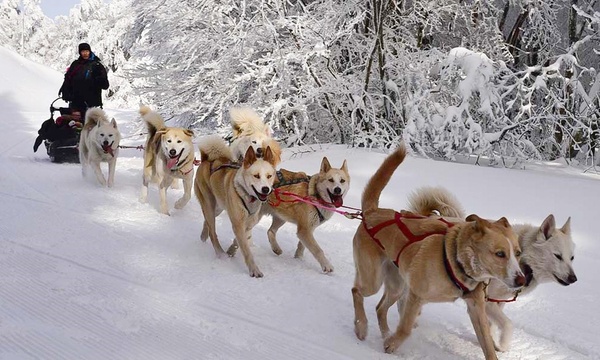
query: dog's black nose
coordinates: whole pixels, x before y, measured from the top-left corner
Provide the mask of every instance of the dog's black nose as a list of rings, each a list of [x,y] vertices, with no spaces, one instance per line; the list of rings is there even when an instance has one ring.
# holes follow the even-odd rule
[[[106,140],[104,140],[103,145],[106,146],[110,143]]]
[[[258,157],[262,157],[263,155],[263,149],[259,147],[256,151],[257,158]]]
[[[577,277],[574,273],[570,273],[572,274],[569,274],[568,279],[568,283],[571,284],[577,281]]]
[[[335,187],[333,193],[336,195],[340,195],[342,191],[341,188],[337,187]]]
[[[526,278],[525,276],[521,274],[517,274],[517,275],[514,280],[514,283],[515,287],[521,287],[525,285],[526,283]]]
[[[175,153],[177,153],[175,149],[171,149],[169,152],[170,155],[173,156],[177,154]]]
[[[270,188],[265,186],[261,188],[262,195],[263,194],[269,194],[270,192]]]

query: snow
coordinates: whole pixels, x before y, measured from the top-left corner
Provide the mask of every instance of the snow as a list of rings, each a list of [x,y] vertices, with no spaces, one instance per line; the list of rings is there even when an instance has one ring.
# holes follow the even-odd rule
[[[83,179],[79,164],[51,164],[42,146],[36,154],[31,150],[40,123],[48,117],[48,107],[60,87],[62,75],[0,47],[0,103],[3,130],[0,134],[0,315],[0,359],[400,359],[483,359],[463,302],[426,305],[410,338],[395,354],[385,355],[374,312],[379,295],[365,299],[370,333],[363,343],[353,333],[353,308],[350,290],[353,282],[352,236],[359,222],[337,215],[317,229],[315,236],[336,269],[331,275],[323,275],[317,262],[308,252],[302,260],[292,258],[297,240],[294,227],[286,224],[278,233],[284,253],[278,257],[271,252],[265,233],[270,219],[263,219],[254,230],[253,254],[265,277],[261,279],[250,278],[241,257],[217,259],[210,244],[199,241],[202,222],[201,208],[194,198],[183,210],[173,210],[171,217],[159,214],[157,187],[150,189],[148,204],[140,204],[142,153],[135,149],[120,150],[114,189],[102,188],[92,179]],[[513,223],[539,223],[552,212],[561,226],[571,215],[576,249],[575,268],[579,281],[568,287],[547,283],[505,309],[516,325],[512,349],[499,355],[499,359],[600,359],[600,314],[595,306],[600,294],[592,275],[598,271],[600,248],[595,227],[598,217],[599,175],[581,173],[561,163],[527,164],[527,170],[497,169],[410,157],[401,166],[382,195],[381,206],[402,209],[410,192],[422,185],[442,185],[456,194],[467,210],[492,219],[506,216]],[[315,173],[324,155],[337,167],[347,158],[353,184],[344,205],[358,207],[363,186],[384,158],[384,153],[335,145],[285,149],[282,168]],[[141,128],[135,109],[117,109],[107,105],[106,111],[117,119],[126,145],[142,145]],[[222,214],[216,226],[224,247],[233,238],[228,218]],[[171,207],[183,190],[170,190],[168,198]],[[392,325],[399,320],[393,307],[389,317]]]

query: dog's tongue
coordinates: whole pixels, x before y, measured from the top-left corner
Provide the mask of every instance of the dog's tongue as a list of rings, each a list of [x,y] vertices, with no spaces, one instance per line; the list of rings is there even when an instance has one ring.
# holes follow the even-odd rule
[[[170,170],[171,169],[178,163],[179,157],[177,156],[178,157],[170,158],[167,161],[167,166]]]
[[[103,145],[102,147],[103,151],[112,155],[113,157],[114,155],[113,150],[111,146],[109,145]]]
[[[333,205],[337,208],[342,206],[343,204],[343,197],[341,196],[331,196],[332,202]]]

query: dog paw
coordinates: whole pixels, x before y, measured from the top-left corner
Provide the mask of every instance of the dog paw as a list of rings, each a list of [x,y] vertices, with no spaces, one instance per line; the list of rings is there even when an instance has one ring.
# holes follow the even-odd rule
[[[355,325],[354,330],[356,335],[358,339],[362,341],[366,339],[368,330],[366,321],[355,320]]]
[[[188,200],[184,199],[180,199],[176,201],[174,207],[176,209],[182,209],[187,204]]]
[[[262,278],[264,276],[262,272],[257,268],[256,268],[249,270],[249,274],[251,277],[258,278]]]
[[[237,251],[239,245],[233,244],[228,248],[227,253],[230,257],[234,257]]]
[[[399,341],[394,335],[391,336],[384,340],[384,351],[389,354],[394,353],[399,346]]]
[[[501,352],[505,352],[509,351],[510,347],[510,344],[506,344],[502,342],[498,343],[495,340],[494,342],[494,346],[495,350]]]
[[[273,252],[277,255],[279,256],[280,255],[283,253],[282,249],[278,246],[274,246],[272,245],[271,247]]]

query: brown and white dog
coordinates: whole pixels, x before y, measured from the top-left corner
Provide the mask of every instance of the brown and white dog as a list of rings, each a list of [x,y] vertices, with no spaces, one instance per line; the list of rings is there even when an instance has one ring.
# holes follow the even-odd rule
[[[258,157],[262,157],[262,152],[268,147],[270,147],[276,167],[281,161],[281,149],[278,142],[272,136],[271,130],[267,124],[265,124],[258,114],[253,109],[246,107],[232,107],[230,110],[230,120],[233,134],[231,146],[233,158],[237,161],[242,160],[245,155],[246,151],[249,147],[253,147]]]
[[[175,209],[182,209],[190,200],[193,180],[194,160],[195,160],[194,147],[192,140],[194,134],[192,130],[176,127],[167,127],[161,115],[146,106],[142,106],[139,111],[148,128],[148,135],[144,149],[143,183],[140,201],[146,204],[148,193],[148,185],[155,177],[158,182],[160,199],[160,212],[169,216],[169,211],[167,203],[167,189],[173,184],[176,179],[182,179],[184,186],[184,195],[175,202]]]
[[[267,233],[274,254],[280,255],[282,251],[277,241],[276,236],[278,229],[287,222],[296,223],[299,241],[295,254],[295,258],[301,258],[306,247],[319,263],[326,274],[335,270],[314,238],[314,232],[316,228],[332,217],[334,212],[327,209],[343,206],[343,199],[349,190],[350,182],[350,176],[345,160],[340,168],[333,168],[328,159],[323,157],[319,172],[309,177],[303,172],[293,172],[283,169],[277,172],[277,176],[273,186],[275,190],[269,197],[269,201],[261,208],[261,214],[272,214],[272,223]],[[302,198],[309,198],[323,206],[317,206],[303,202],[291,201],[290,196],[281,193],[286,192]]]
[[[452,302],[461,297],[466,301],[470,318],[486,359],[497,359],[485,310],[484,282],[494,278],[498,279],[511,288],[520,288],[526,281],[518,263],[520,249],[516,235],[505,217],[491,223],[474,215],[468,216],[466,222],[450,222],[443,219],[379,208],[378,204],[381,193],[396,169],[405,160],[406,148],[401,146],[388,156],[367,184],[362,196],[363,223],[358,226],[353,242],[353,248],[356,271],[355,282],[352,291],[355,313],[355,334],[362,341],[367,335],[367,321],[364,305],[364,297],[374,295],[385,283],[385,291],[377,307],[377,312],[381,334],[386,337],[389,331],[386,315],[390,306],[400,300],[401,320],[395,333],[385,339],[384,348],[387,353],[394,352],[410,334],[423,305],[430,302]]]
[[[526,276],[526,283],[519,291],[519,296],[530,293],[539,283],[556,282],[566,287],[578,280],[573,269],[574,251],[575,245],[571,236],[570,217],[560,229],[556,227],[554,215],[549,214],[539,226],[524,224],[516,224],[512,226],[518,237],[522,253],[520,260],[520,265]],[[431,215],[456,218],[464,218],[465,214],[459,201],[446,189],[439,187],[423,187],[416,190],[410,195],[408,209],[413,212],[427,216]],[[499,338],[496,344],[496,348],[501,351],[507,351],[510,347],[513,330],[512,321],[504,314],[503,309],[506,303],[515,300],[517,293],[500,281],[494,279],[489,283],[488,292],[489,300],[486,305],[486,311],[492,323],[497,325],[499,330]]]
[[[234,256],[239,245],[251,277],[260,277],[264,276],[256,264],[250,249],[251,231],[259,219],[260,208],[271,192],[275,176],[275,160],[269,146],[266,148],[262,158],[258,158],[253,147],[248,148],[241,163],[235,162],[229,146],[218,136],[211,136],[204,139],[199,146],[201,157],[201,163],[197,170],[194,185],[194,192],[200,203],[204,217],[204,223],[201,238],[204,242],[209,236],[218,257],[224,253],[217,236],[215,218],[225,209],[231,221],[235,239],[227,252],[230,256]]]

